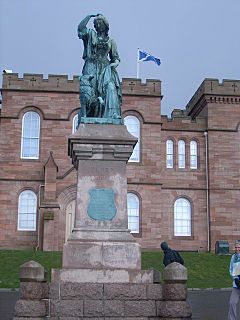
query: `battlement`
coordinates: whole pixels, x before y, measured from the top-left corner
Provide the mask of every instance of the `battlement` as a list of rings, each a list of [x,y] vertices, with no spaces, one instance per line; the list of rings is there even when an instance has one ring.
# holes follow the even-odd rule
[[[48,78],[44,79],[42,74],[24,74],[22,78],[16,73],[11,73],[7,74],[3,74],[3,83],[2,88],[3,90],[24,91],[43,91],[60,92],[79,93],[79,76],[74,75],[72,80],[69,80],[67,75],[48,75]],[[122,88],[123,94],[130,95],[135,95],[154,96],[161,97],[161,81],[157,80],[147,79],[146,83],[142,83],[141,79],[123,78],[122,83]]]
[[[161,82],[160,80],[148,79],[147,78],[146,83],[142,83],[141,79],[129,78],[123,78],[122,81],[122,88],[123,94],[130,95],[134,94],[135,95],[148,95],[161,97]]]
[[[79,89],[79,76],[73,76],[73,80],[69,80],[67,75],[48,75],[48,78],[46,79],[43,78],[43,74],[29,74],[25,73],[21,79],[16,72],[11,74],[3,74],[3,84],[2,86],[3,90],[31,91],[52,91],[77,92]]]
[[[174,109],[172,113],[170,118],[166,115],[162,115],[161,119],[162,121],[162,130],[175,130],[182,131],[184,126],[184,131],[204,131],[206,128],[206,118],[202,117],[197,117],[194,119],[190,116],[186,116],[186,110],[176,109]]]
[[[190,114],[192,110],[198,103],[204,95],[208,95],[227,96],[240,96],[240,80],[230,80],[226,79],[222,81],[222,83],[217,79],[205,79],[195,93],[191,99],[188,103],[186,107],[187,114]]]
[[[178,109],[173,109],[172,113],[171,114],[171,119],[178,118],[188,118],[186,115],[186,110]]]

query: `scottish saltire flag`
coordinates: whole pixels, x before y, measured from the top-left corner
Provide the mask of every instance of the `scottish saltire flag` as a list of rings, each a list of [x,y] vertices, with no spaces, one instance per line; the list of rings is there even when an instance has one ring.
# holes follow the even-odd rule
[[[157,58],[150,54],[140,50],[138,50],[138,62],[143,61],[151,61],[155,62],[159,67],[161,63],[160,59]]]

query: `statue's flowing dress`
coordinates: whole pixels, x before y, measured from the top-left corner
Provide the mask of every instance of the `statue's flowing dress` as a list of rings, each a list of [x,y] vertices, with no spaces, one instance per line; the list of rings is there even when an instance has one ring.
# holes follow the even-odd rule
[[[83,58],[85,62],[83,67],[82,74],[85,75],[93,75],[94,77],[91,83],[95,92],[97,98],[102,97],[104,104],[104,110],[103,117],[108,118],[121,118],[121,113],[120,108],[122,100],[121,84],[116,69],[110,67],[110,64],[120,60],[118,53],[116,44],[114,40],[108,37],[104,39],[97,36],[96,30],[84,28],[79,34],[79,38],[83,40],[84,46]]]

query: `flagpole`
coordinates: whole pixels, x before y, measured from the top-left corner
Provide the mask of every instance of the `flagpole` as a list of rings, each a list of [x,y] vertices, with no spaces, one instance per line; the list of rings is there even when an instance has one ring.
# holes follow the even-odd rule
[[[139,77],[139,47],[137,50],[137,80]]]

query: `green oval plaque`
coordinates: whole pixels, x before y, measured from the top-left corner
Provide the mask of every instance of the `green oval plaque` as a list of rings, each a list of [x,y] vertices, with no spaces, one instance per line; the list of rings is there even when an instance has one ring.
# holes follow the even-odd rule
[[[87,212],[89,216],[90,217],[95,220],[102,220],[100,221],[108,220],[112,220],[115,215],[117,210],[115,204],[115,194],[113,190],[112,189],[104,188],[94,188],[89,191],[90,197],[90,201],[88,207]]]

